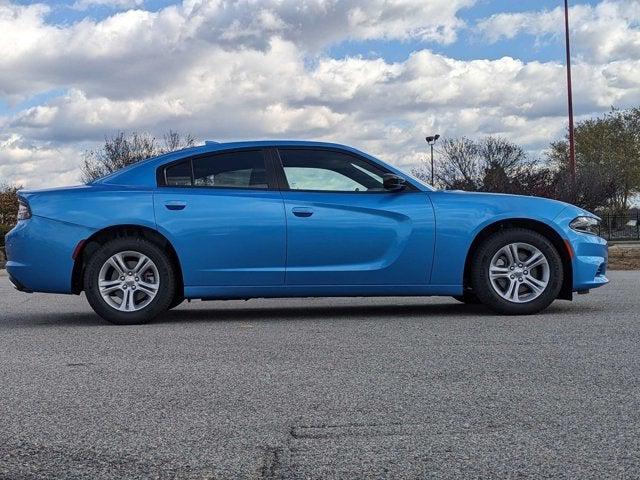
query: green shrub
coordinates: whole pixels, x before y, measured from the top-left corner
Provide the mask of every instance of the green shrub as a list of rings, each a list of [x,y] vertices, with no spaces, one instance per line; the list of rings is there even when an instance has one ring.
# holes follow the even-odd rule
[[[19,187],[13,187],[2,185],[0,185],[0,246],[4,246],[4,237],[13,227],[15,225],[18,208],[18,200],[17,191]]]
[[[13,228],[13,225],[0,225],[0,246],[4,246],[5,241],[4,240],[5,235]]]

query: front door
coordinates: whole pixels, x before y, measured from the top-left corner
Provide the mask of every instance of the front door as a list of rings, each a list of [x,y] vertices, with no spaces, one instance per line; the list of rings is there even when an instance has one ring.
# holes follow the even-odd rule
[[[286,285],[426,285],[429,280],[435,235],[434,214],[427,194],[410,185],[404,191],[390,192],[383,189],[383,175],[389,173],[380,165],[349,152],[329,149],[279,148],[279,155],[285,182],[283,193],[287,222],[287,260]]]
[[[283,200],[279,191],[269,181],[263,152],[259,150],[241,150],[229,152],[208,154],[180,161],[165,168],[160,177],[162,185],[156,192],[154,198],[157,226],[170,239],[181,261],[185,286],[260,286],[283,285],[285,272],[285,220]]]

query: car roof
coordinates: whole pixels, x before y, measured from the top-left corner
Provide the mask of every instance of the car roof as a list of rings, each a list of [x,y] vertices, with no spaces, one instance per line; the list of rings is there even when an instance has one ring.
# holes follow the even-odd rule
[[[93,181],[89,184],[102,184],[135,185],[146,186],[150,182],[142,177],[148,177],[145,173],[150,169],[155,170],[159,165],[189,156],[241,148],[259,148],[293,146],[335,148],[361,154],[363,153],[345,145],[335,143],[294,140],[263,140],[228,142],[219,142],[208,140],[202,145],[181,149],[144,160],[136,163]],[[155,174],[152,178],[155,182]]]

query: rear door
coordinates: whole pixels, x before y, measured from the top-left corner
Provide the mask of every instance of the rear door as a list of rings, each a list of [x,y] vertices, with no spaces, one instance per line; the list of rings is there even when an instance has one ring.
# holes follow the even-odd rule
[[[264,151],[253,149],[207,154],[175,162],[160,170],[158,177],[159,185],[154,198],[157,226],[172,242],[181,260],[185,286],[262,286],[283,284],[285,272],[285,221],[283,200],[274,183],[272,169],[267,170]]]
[[[346,151],[318,148],[279,148],[278,155],[287,222],[287,260],[286,285],[423,285],[428,283],[432,260],[435,230],[433,209],[426,194],[409,185],[402,192],[388,192],[383,187],[383,175],[390,172],[364,158]]]

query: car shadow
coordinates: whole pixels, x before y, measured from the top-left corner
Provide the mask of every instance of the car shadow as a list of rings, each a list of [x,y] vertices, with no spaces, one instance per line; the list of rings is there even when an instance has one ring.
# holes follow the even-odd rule
[[[280,306],[203,308],[191,309],[187,306],[169,312],[156,319],[153,323],[159,323],[179,321],[237,321],[260,320],[281,321],[302,320],[360,320],[394,318],[410,319],[420,317],[447,317],[465,315],[472,315],[485,316],[493,314],[482,305],[467,305],[456,303],[454,304],[434,304],[348,305]]]
[[[350,320],[357,321],[393,319],[402,320],[457,318],[462,317],[466,318],[473,317],[480,319],[495,318],[522,318],[535,319],[541,316],[551,316],[571,314],[579,314],[580,306],[566,302],[556,302],[540,314],[523,317],[512,317],[496,314],[483,305],[468,305],[453,301],[450,303],[423,303],[360,305],[267,306],[245,307],[199,308],[195,309],[184,306],[166,313],[154,320],[154,324],[181,322],[232,321],[263,321]]]
[[[540,314],[523,317],[512,317],[497,315],[482,305],[467,305],[453,301],[449,303],[401,303],[366,305],[359,304],[349,305],[272,305],[248,306],[226,305],[226,302],[210,302],[211,308],[201,307],[192,308],[185,304],[156,318],[151,324],[164,324],[206,322],[232,322],[261,321],[278,322],[287,321],[298,322],[324,320],[329,321],[343,320],[357,321],[380,320],[433,320],[462,318],[493,319],[527,319],[533,321],[541,317],[564,315],[579,316],[583,310],[593,314],[594,310],[593,305],[581,307],[578,303],[556,302]],[[14,318],[6,315],[0,322],[0,328],[49,327],[85,327],[108,326],[108,323],[92,312],[85,312],[20,314]]]

